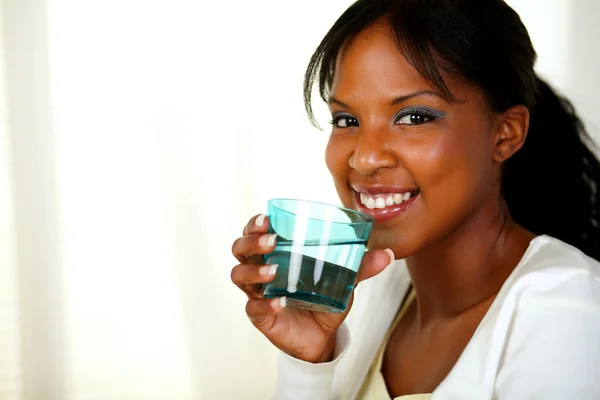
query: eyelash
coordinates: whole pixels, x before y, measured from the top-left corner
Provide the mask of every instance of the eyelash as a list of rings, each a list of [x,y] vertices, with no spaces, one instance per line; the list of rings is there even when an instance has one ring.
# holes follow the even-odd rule
[[[333,116],[332,120],[330,122],[334,127],[335,128],[342,129],[347,128],[351,126],[355,126],[358,125],[358,119],[350,115],[335,115],[337,116]],[[351,125],[344,127],[342,127],[338,126],[339,122],[344,119],[356,121],[355,125]]]
[[[424,109],[416,108],[411,109],[407,109],[402,111],[395,116],[394,123],[396,125],[420,125],[437,120],[441,116],[434,113],[428,110]],[[335,128],[342,129],[359,125],[358,124],[358,119],[350,115],[344,114],[340,115],[334,115],[330,122]],[[397,122],[406,116],[414,116],[421,117],[426,120],[420,123],[408,124],[401,124]],[[340,126],[338,125],[340,121],[345,120],[343,119],[353,120],[353,123],[346,126]]]
[[[397,114],[394,121],[394,125],[402,125],[397,122],[401,119],[407,116],[414,116],[421,117],[427,120],[417,124],[401,124],[404,125],[421,125],[430,122],[434,121],[440,117],[440,116],[432,112],[425,109],[416,108],[414,109],[410,109],[404,110]]]

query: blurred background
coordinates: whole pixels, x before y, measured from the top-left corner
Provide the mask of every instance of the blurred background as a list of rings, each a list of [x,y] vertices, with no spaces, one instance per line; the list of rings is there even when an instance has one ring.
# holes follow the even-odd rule
[[[307,123],[302,102],[302,77],[310,55],[335,19],[352,3],[348,0],[255,1],[139,0],[0,0],[0,400],[102,400],[265,399],[273,393],[277,353],[244,316],[245,296],[230,283],[229,273],[236,263],[229,250],[249,217],[264,211],[268,198],[286,196],[338,203],[322,154],[328,135]],[[538,72],[573,100],[596,139],[600,139],[599,77],[600,3],[596,0],[514,0],[510,2],[522,16],[539,54]],[[316,111],[322,126],[327,126],[327,109],[321,104]]]

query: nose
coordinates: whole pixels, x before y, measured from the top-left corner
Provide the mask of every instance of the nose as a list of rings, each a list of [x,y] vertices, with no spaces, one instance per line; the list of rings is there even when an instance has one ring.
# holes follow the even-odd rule
[[[349,159],[349,166],[363,175],[371,175],[381,169],[388,168],[392,168],[396,166],[398,161],[396,156],[391,150],[389,140],[383,132],[368,131],[362,131],[357,137],[354,152]]]

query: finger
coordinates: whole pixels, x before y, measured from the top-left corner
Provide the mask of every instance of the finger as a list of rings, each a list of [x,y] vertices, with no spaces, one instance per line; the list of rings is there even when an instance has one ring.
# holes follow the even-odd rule
[[[262,298],[264,297],[263,292],[263,285],[261,284],[255,284],[251,285],[244,285],[240,286],[240,289],[246,294],[248,299],[258,298]]]
[[[277,236],[276,234],[265,234],[261,235],[257,234],[251,234],[237,239],[232,246],[232,253],[240,263],[245,264],[253,257],[253,263],[257,262],[262,263],[260,259],[253,256],[268,254],[274,250]]]
[[[270,330],[275,321],[275,316],[285,308],[287,300],[285,296],[280,298],[260,299],[252,299],[247,302],[246,309],[246,313],[253,325],[263,332]]]
[[[259,284],[271,282],[274,278],[277,270],[278,264],[269,265],[242,264],[232,268],[231,277],[232,282],[238,286]]]
[[[357,284],[378,274],[384,270],[389,265],[395,260],[394,253],[389,249],[384,250],[372,250],[367,252],[363,257],[357,278]]]
[[[251,234],[263,234],[268,232],[269,226],[269,220],[267,216],[263,214],[259,214],[251,218],[244,228],[243,232],[243,236]]]

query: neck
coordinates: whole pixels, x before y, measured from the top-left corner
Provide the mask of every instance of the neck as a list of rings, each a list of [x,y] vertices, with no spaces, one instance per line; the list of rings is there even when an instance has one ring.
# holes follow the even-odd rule
[[[463,225],[451,233],[406,260],[417,297],[419,325],[424,325],[433,320],[458,316],[487,301],[493,300],[505,281],[520,261],[534,235],[515,224],[511,218],[505,204],[497,201],[484,206]]]

